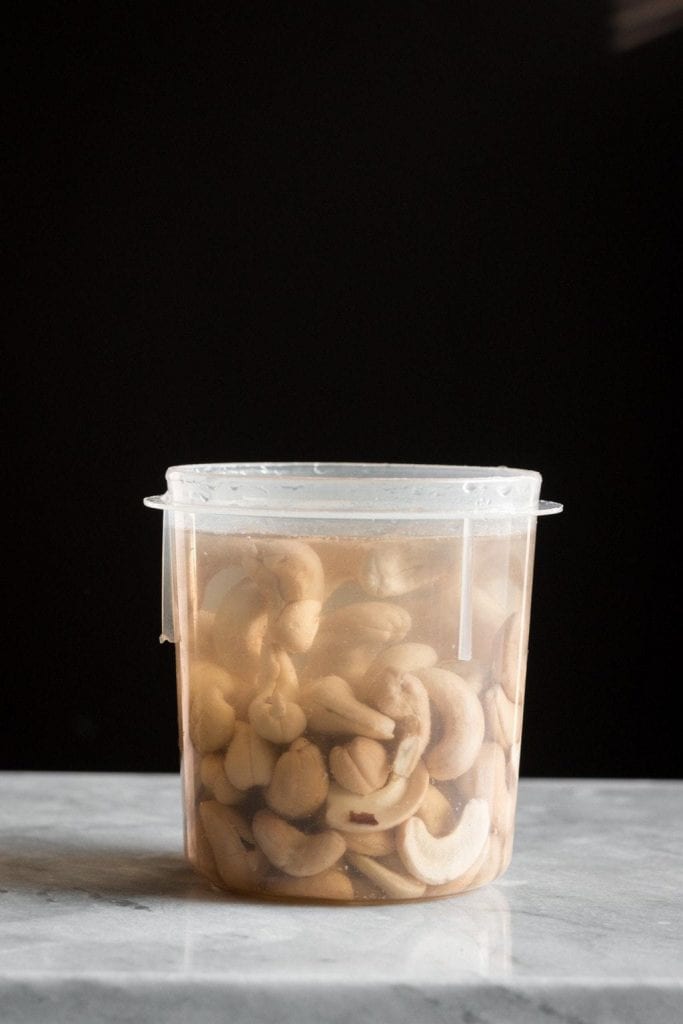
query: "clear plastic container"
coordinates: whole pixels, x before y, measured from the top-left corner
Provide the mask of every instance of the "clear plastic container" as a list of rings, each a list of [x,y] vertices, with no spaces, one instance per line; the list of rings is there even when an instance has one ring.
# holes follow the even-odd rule
[[[360,902],[438,897],[478,887],[502,875],[511,858],[519,761],[536,517],[562,510],[560,505],[539,501],[541,477],[535,472],[503,468],[325,463],[186,465],[167,470],[168,493],[145,502],[164,511],[162,640],[175,642],[187,856],[198,872],[223,889],[252,896]]]

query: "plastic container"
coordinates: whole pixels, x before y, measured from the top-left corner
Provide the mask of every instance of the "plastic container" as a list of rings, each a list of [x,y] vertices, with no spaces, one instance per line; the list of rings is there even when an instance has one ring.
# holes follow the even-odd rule
[[[167,470],[168,493],[145,502],[164,511],[162,640],[175,642],[187,857],[199,873],[231,892],[277,898],[354,901],[410,900],[461,892],[490,882],[504,872],[511,857],[520,748],[536,518],[561,510],[561,505],[539,501],[541,478],[536,472],[503,468],[322,463],[185,465]]]

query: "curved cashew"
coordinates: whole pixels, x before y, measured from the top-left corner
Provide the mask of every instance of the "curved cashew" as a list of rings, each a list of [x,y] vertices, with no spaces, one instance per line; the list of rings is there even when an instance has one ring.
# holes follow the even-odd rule
[[[280,756],[275,766],[269,786],[265,793],[266,803],[275,811],[284,817],[294,819],[306,817],[314,813],[325,801],[329,788],[329,781],[324,759],[317,746],[301,736],[293,742],[288,750]]]
[[[224,769],[224,758],[219,754],[208,754],[201,759],[200,776],[202,783],[215,800],[224,805],[237,805],[245,798],[245,793],[237,788],[227,779]]]
[[[482,707],[476,695],[460,677],[443,669],[429,668],[420,670],[416,674],[425,686],[430,699],[438,711],[442,728],[441,739],[425,754],[425,762],[430,773],[436,779],[441,781],[458,778],[473,764],[484,738],[485,725]]]
[[[347,850],[373,857],[385,857],[396,851],[394,829],[385,831],[375,831],[363,833],[353,832],[341,832],[347,846]]]
[[[388,668],[375,681],[370,692],[370,701],[379,710],[395,721],[398,743],[394,756],[392,770],[395,774],[407,777],[411,775],[419,761],[429,741],[431,724],[429,698],[422,682],[415,676]]]
[[[519,741],[521,736],[522,716],[521,707],[508,700],[502,687],[495,685],[484,692],[481,697],[486,723],[486,731],[491,740],[499,743],[507,752],[514,743]]]
[[[354,740],[343,746],[333,747],[329,754],[330,772],[340,786],[354,793],[364,795],[379,789],[386,783],[389,773],[389,759],[385,748],[377,741],[358,735]]]
[[[357,701],[349,684],[339,676],[329,675],[306,687],[301,701],[311,729],[323,733],[351,733],[374,739],[392,739],[394,732],[394,721],[372,708]]]
[[[429,776],[423,762],[419,762],[412,776],[407,779],[393,774],[382,789],[364,796],[353,794],[335,784],[331,784],[327,802],[326,823],[331,827],[346,832],[356,832],[385,831],[392,828],[412,815],[422,802],[429,782]]]
[[[372,596],[383,597],[398,596],[414,591],[434,581],[448,572],[455,562],[455,547],[442,542],[437,544],[429,541],[410,541],[412,542],[382,544],[371,550],[360,569],[358,579],[362,587]]]
[[[320,899],[334,901],[351,901],[354,897],[354,891],[351,880],[343,870],[332,868],[317,875],[301,878],[286,876],[272,876],[265,879],[264,888],[271,894],[281,897],[296,899]]]
[[[297,877],[305,877],[318,874],[332,867],[343,855],[346,848],[344,840],[338,832],[330,831],[314,834],[306,834],[295,828],[268,810],[260,810],[255,814],[252,825],[255,838],[259,847],[273,865],[288,874]]]
[[[349,863],[373,882],[387,895],[393,898],[400,899],[420,898],[425,894],[426,885],[409,876],[365,855],[351,852],[347,852],[346,858]]]
[[[451,833],[440,838],[434,837],[429,833],[425,824],[420,818],[413,817],[401,824],[397,830],[397,850],[406,869],[415,877],[429,885],[440,885],[463,874],[479,856],[489,834],[490,820],[488,805],[485,801],[473,799],[467,803],[458,823]]]
[[[302,734],[306,727],[306,717],[302,709],[298,704],[286,700],[276,692],[272,695],[260,694],[250,704],[248,714],[249,720],[256,732],[265,739],[280,744],[290,742]]]
[[[242,891],[250,891],[255,889],[264,873],[266,862],[260,851],[253,849],[254,838],[245,820],[238,812],[215,801],[206,801],[199,804],[199,817],[212,850],[217,870],[224,883],[231,889]]]
[[[235,722],[235,711],[232,705],[238,688],[240,684],[230,673],[214,663],[203,660],[191,661],[189,675],[190,700],[189,715],[189,728],[191,741],[196,750],[202,753],[210,753],[226,747],[233,734]]]
[[[319,557],[311,547],[297,539],[274,539],[255,541],[255,555],[244,559],[245,569],[260,587],[271,595],[271,622],[270,629],[272,638],[287,650],[301,653],[309,649],[317,632],[324,590],[324,573]]]
[[[416,816],[424,822],[430,834],[436,837],[441,837],[451,832],[455,825],[455,817],[451,803],[445,795],[434,785],[429,785],[423,801],[416,812]]]
[[[357,602],[334,609],[322,617],[317,637],[310,654],[308,669],[312,676],[325,672],[337,674],[353,682],[361,680],[383,646],[399,641],[410,631],[411,619],[406,609],[392,603],[369,602]]]
[[[519,612],[515,612],[507,618],[496,635],[493,644],[492,674],[495,681],[501,685],[509,701],[520,703],[523,697],[526,660],[526,651],[522,649],[523,636],[522,619]]]
[[[354,690],[359,699],[366,700],[377,678],[387,669],[391,669],[399,673],[406,672],[411,673],[418,669],[430,667],[436,664],[438,659],[436,651],[430,645],[414,642],[402,642],[386,648],[379,653],[370,665],[364,677],[359,683],[354,685]]]
[[[252,579],[244,578],[227,592],[216,612],[213,627],[213,638],[215,654],[222,666],[234,672],[253,688],[259,670],[261,650],[268,625],[268,600]]]
[[[254,786],[265,786],[270,782],[277,755],[275,747],[256,733],[251,725],[237,721],[235,725],[235,732],[225,757],[224,767],[227,778],[238,789],[247,790]]]
[[[512,811],[512,801],[507,787],[506,764],[505,754],[499,744],[488,741],[482,744],[479,754],[470,769],[458,779],[457,788],[465,800],[476,798],[485,800],[489,806],[492,825],[495,830],[506,830],[507,823]]]
[[[474,659],[470,661],[463,661],[456,659],[449,659],[438,662],[437,667],[447,670],[457,675],[464,680],[473,691],[480,695],[488,684],[489,680],[487,671],[481,663]]]
[[[475,888],[480,884],[478,879],[488,862],[491,850],[491,840],[493,838],[490,834],[479,855],[469,868],[461,875],[450,881],[437,886],[428,886],[425,894],[428,898],[454,894]]]

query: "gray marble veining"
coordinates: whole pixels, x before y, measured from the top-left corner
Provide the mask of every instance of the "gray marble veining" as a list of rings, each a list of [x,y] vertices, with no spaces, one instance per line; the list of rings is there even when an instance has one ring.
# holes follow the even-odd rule
[[[126,1021],[202,1024],[211,1021],[425,1022],[479,1024],[545,1021],[554,1024],[666,1024],[683,1019],[683,785],[677,783],[522,780],[516,846],[511,868],[499,883],[472,893],[429,903],[364,907],[293,906],[233,899],[210,889],[191,872],[182,859],[179,781],[173,776],[0,773],[0,1023]]]

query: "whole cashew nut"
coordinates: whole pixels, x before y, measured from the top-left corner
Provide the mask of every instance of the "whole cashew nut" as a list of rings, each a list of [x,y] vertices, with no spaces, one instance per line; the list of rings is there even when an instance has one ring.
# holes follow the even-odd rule
[[[224,767],[227,778],[237,789],[247,790],[255,786],[266,786],[270,782],[277,755],[275,747],[256,732],[250,724],[237,721],[235,725],[235,732],[225,757]]]
[[[426,752],[424,760],[431,776],[440,781],[458,778],[472,766],[484,738],[485,726],[484,715],[480,701],[465,682],[455,674],[439,668],[420,669],[415,673],[424,685],[431,701],[438,712],[442,728],[441,738]]]
[[[271,620],[270,631],[273,640],[279,643],[288,651],[306,652],[313,642],[317,631],[324,592],[324,573],[319,557],[308,544],[292,539],[270,539],[255,542],[255,554],[244,559],[245,569],[263,591],[269,595]]]
[[[213,625],[213,639],[215,654],[221,665],[235,673],[249,685],[255,686],[260,664],[261,650],[268,625],[268,603],[266,597],[252,579],[244,578],[227,592],[216,612]]]
[[[466,805],[459,821],[451,833],[439,838],[431,835],[423,821],[417,817],[412,817],[398,826],[396,839],[397,850],[403,864],[412,875],[428,885],[441,885],[461,875],[477,860],[488,838],[490,826],[489,808],[485,800],[472,799]]]
[[[410,778],[393,775],[382,789],[364,796],[360,796],[343,789],[335,784],[331,784],[327,802],[326,822],[330,827],[346,832],[386,831],[413,815],[422,802],[429,782],[429,775],[422,761],[420,762]]]
[[[201,782],[215,800],[224,805],[237,805],[245,798],[245,793],[233,786],[226,776],[224,769],[224,758],[219,754],[208,754],[202,758],[200,769]]]
[[[451,545],[426,541],[416,541],[412,543],[392,544],[382,544],[370,551],[358,574],[359,583],[371,596],[382,597],[398,596],[414,591],[434,581],[448,572],[455,562],[455,548]]]
[[[314,834],[303,833],[268,810],[260,810],[255,815],[253,821],[254,836],[259,847],[273,865],[288,874],[297,877],[306,877],[318,874],[332,867],[344,854],[346,847],[344,840],[338,832],[330,831]]]
[[[394,734],[394,722],[389,718],[378,711],[356,700],[351,688],[345,680],[337,676],[327,676],[306,687],[302,695],[301,702],[307,717],[310,728],[321,733],[349,733],[364,736],[373,739],[391,739]]]
[[[408,777],[413,773],[430,739],[431,720],[429,698],[426,690],[420,679],[415,676],[388,668],[375,681],[370,692],[370,702],[380,711],[395,720],[398,743],[394,756],[392,770],[395,774]]]
[[[364,795],[380,789],[386,783],[389,773],[389,760],[386,749],[381,743],[363,736],[358,736],[345,745],[333,747],[329,754],[330,771],[337,783],[344,788],[356,794]]]
[[[189,680],[190,695],[189,724],[190,738],[195,749],[201,753],[210,753],[226,747],[233,734],[235,722],[235,713],[232,703],[239,688],[239,681],[224,669],[214,663],[204,660],[198,660],[190,663]]]
[[[372,662],[362,680],[354,685],[354,691],[359,699],[366,700],[377,678],[388,669],[392,669],[398,673],[406,672],[411,673],[418,669],[430,667],[436,664],[438,659],[436,651],[430,645],[414,642],[402,642],[388,647],[381,651]]]
[[[253,835],[245,820],[238,812],[215,801],[206,801],[199,804],[199,815],[201,823],[212,850],[217,870],[224,883],[231,889],[241,891],[254,891],[265,872],[266,862],[260,851],[253,849]]]
[[[475,798],[484,799],[489,806],[492,825],[495,830],[506,832],[508,823],[513,811],[512,802],[507,786],[506,756],[498,743],[488,742],[483,743],[475,761],[467,772],[459,777],[457,784],[458,791],[466,801]]]
[[[326,800],[329,789],[329,780],[323,756],[315,744],[301,737],[295,740],[287,751],[280,756],[274,768],[271,780],[264,796],[269,807],[284,817],[294,819],[306,817],[315,813]]]

